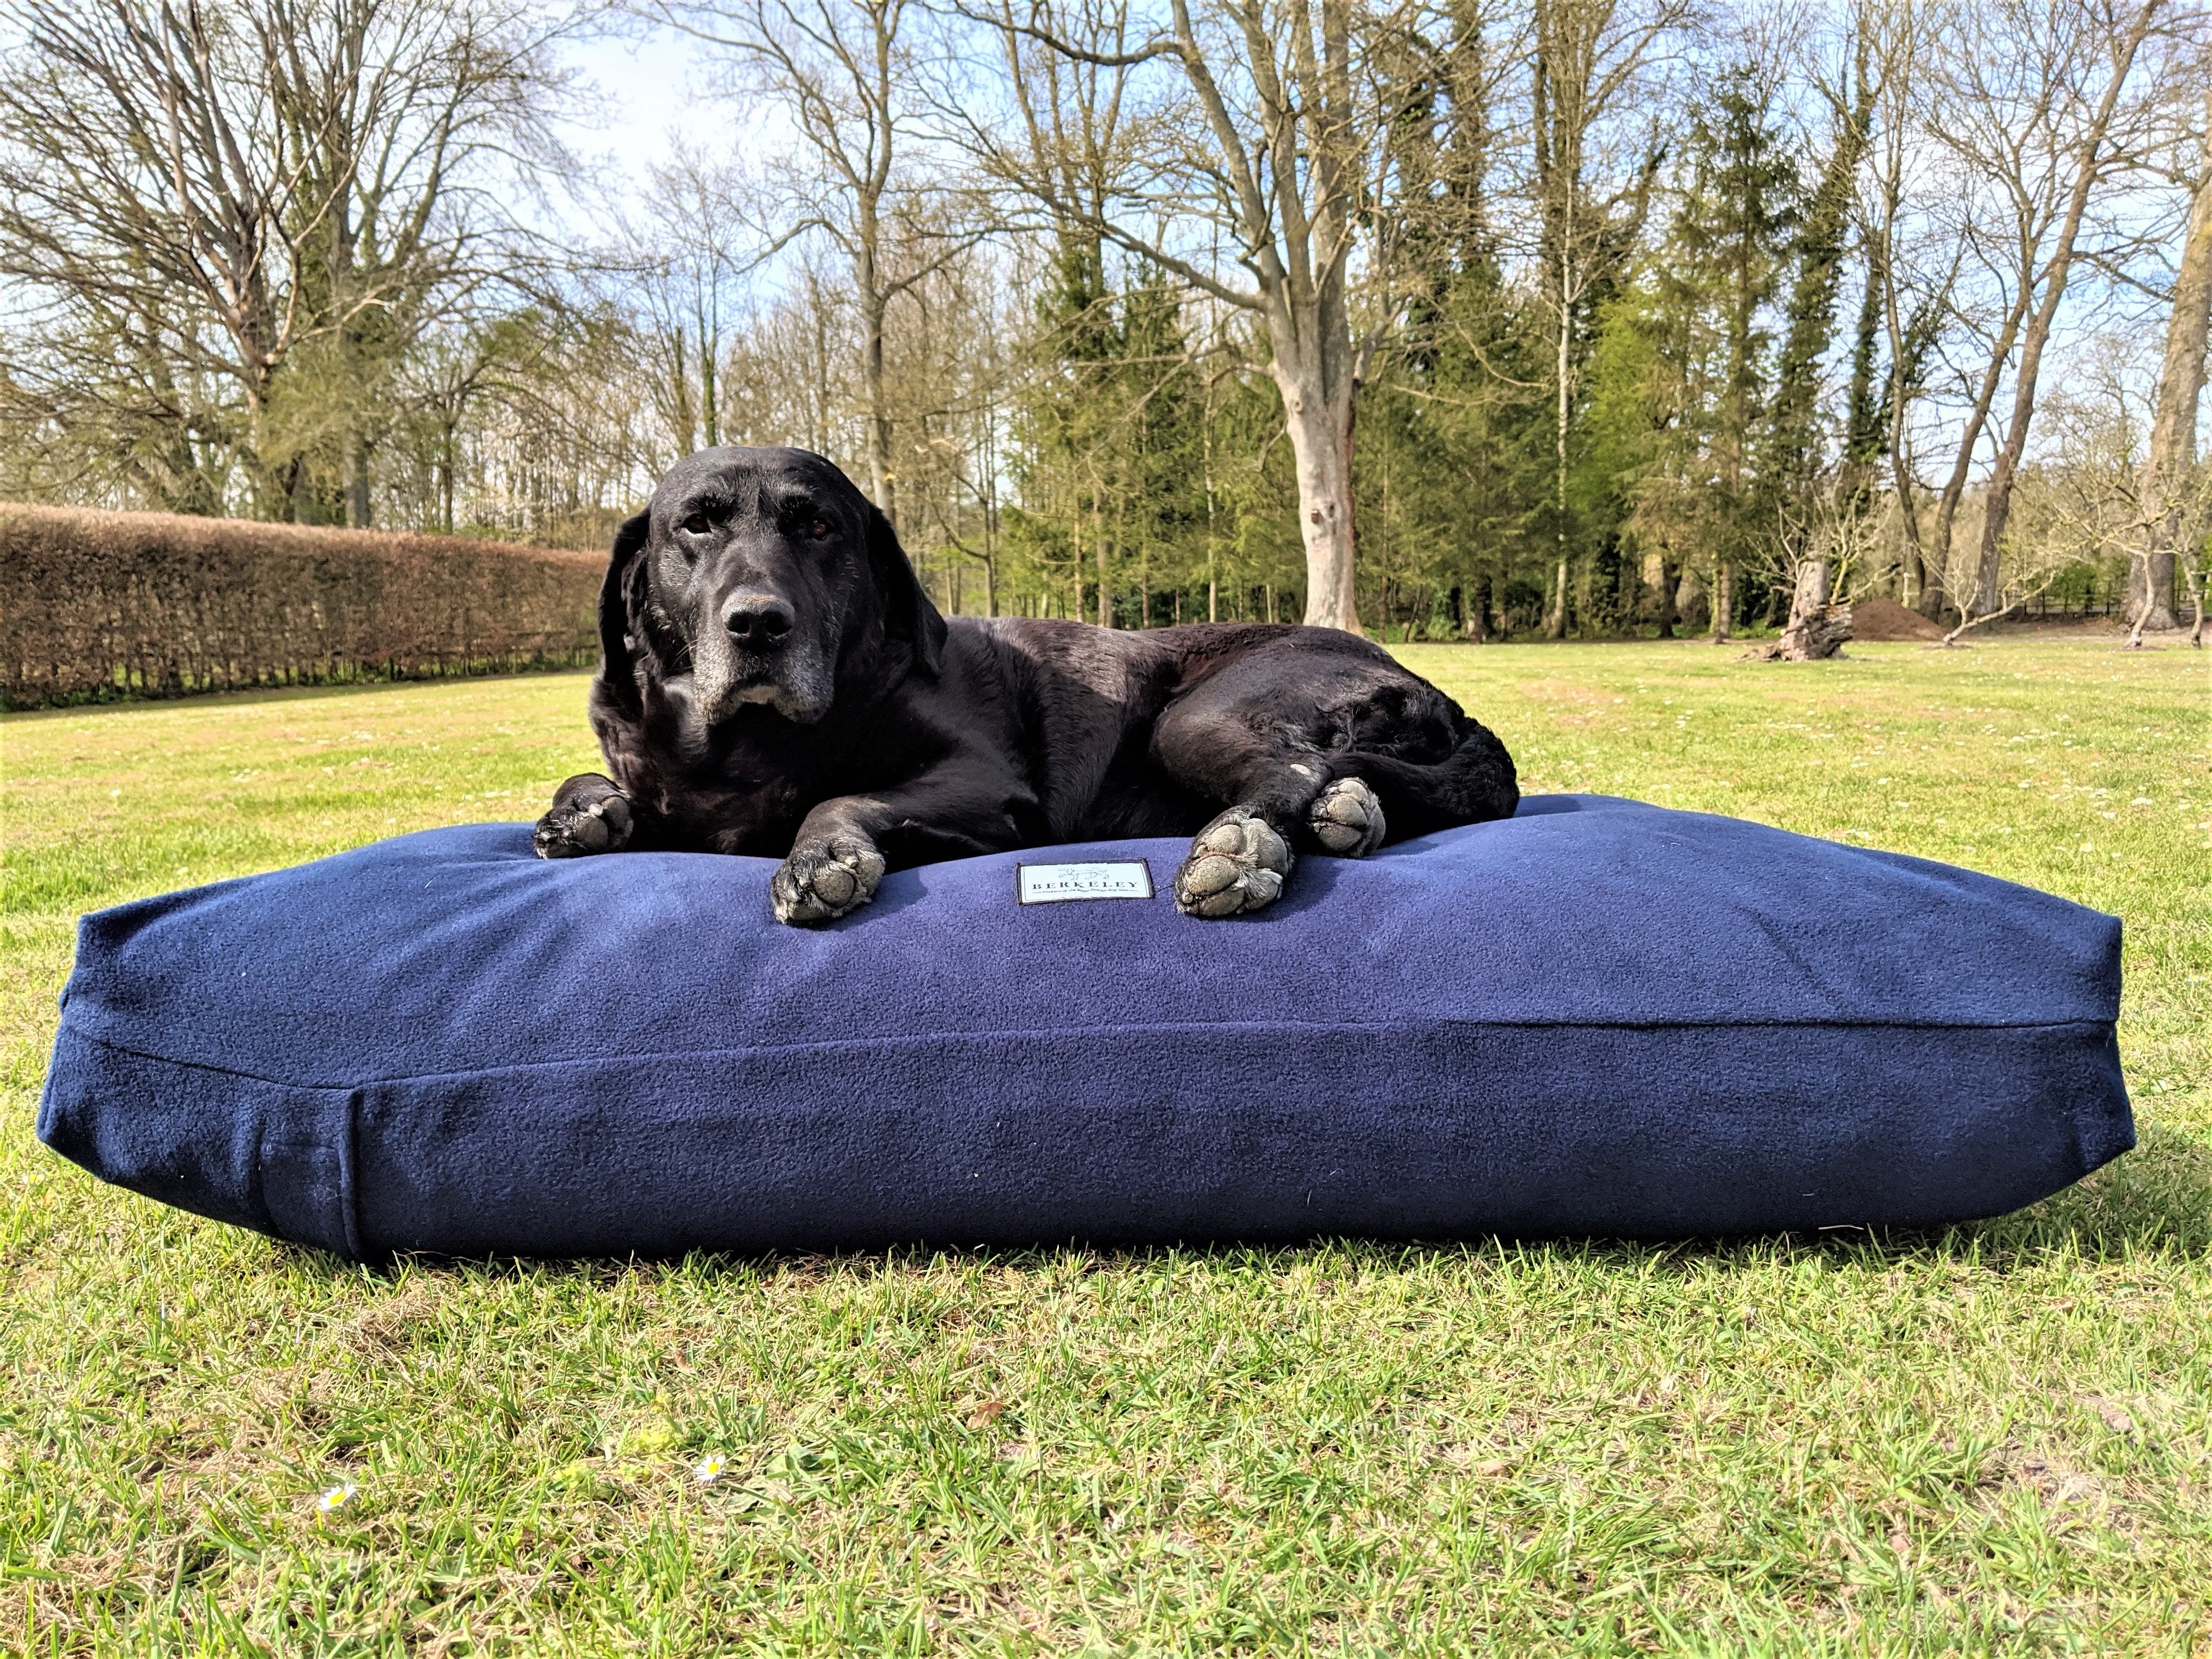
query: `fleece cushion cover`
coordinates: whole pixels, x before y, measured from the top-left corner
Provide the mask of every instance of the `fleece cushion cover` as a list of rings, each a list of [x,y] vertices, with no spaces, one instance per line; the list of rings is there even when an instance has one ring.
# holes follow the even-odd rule
[[[1363,861],[1305,858],[1278,905],[1254,920],[1207,924],[1176,914],[1168,890],[1183,842],[1130,842],[967,859],[890,875],[872,906],[818,932],[779,927],[769,915],[769,860],[656,853],[539,862],[523,824],[487,824],[414,834],[301,866],[128,904],[85,917],[38,1125],[46,1144],[111,1182],[200,1213],[361,1259],[397,1251],[561,1255],[954,1243],[1510,1235],[1684,1236],[1853,1224],[1931,1224],[2008,1212],[2062,1188],[2133,1145],[2116,1040],[2119,924],[2063,900],[1958,868],[1613,798],[1555,795],[1528,799],[1514,819],[1407,841]],[[1155,897],[1018,903],[1022,863],[1144,860]]]

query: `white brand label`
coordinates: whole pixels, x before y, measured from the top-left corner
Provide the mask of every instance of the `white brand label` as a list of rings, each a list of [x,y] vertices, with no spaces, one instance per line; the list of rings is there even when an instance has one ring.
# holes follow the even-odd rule
[[[1143,860],[1115,862],[1021,865],[1018,866],[1018,893],[1019,902],[1024,905],[1066,901],[1114,898],[1151,899],[1154,893],[1148,866]]]

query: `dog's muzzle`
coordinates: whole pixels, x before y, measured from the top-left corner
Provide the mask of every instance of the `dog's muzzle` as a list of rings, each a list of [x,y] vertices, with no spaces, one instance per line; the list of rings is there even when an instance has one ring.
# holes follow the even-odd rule
[[[778,596],[763,592],[748,592],[730,596],[722,607],[720,620],[730,638],[741,651],[775,651],[781,649],[790,639],[794,621],[790,605]]]
[[[793,606],[778,594],[747,590],[726,597],[714,616],[720,626],[703,629],[693,647],[693,706],[710,726],[729,719],[745,706],[765,706],[795,723],[811,723],[826,712],[833,690],[833,678],[817,646],[798,630]]]

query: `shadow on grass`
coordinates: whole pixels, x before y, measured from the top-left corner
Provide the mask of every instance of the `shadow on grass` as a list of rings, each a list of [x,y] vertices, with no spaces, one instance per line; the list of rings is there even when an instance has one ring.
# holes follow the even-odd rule
[[[289,1267],[314,1278],[395,1278],[406,1272],[517,1279],[549,1272],[613,1284],[642,1267],[748,1279],[779,1273],[816,1273],[868,1279],[938,1266],[1059,1272],[1203,1264],[1218,1271],[1277,1273],[1308,1256],[1353,1257],[1370,1267],[1419,1271],[1462,1261],[1543,1262],[1645,1272],[1660,1258],[1680,1266],[1768,1263],[1808,1255],[1899,1265],[1950,1260],[1998,1274],[2032,1268],[2052,1261],[2107,1261],[2212,1253],[2212,1147],[2175,1130],[2147,1126],[2136,1150],[2057,1194],[2008,1216],[1936,1229],[1848,1228],[1672,1241],[1493,1237],[1448,1242],[1321,1239],[1309,1242],[1092,1248],[1073,1244],[1024,1248],[916,1244],[881,1250],[740,1255],[699,1251],[681,1258],[606,1258],[570,1261],[520,1256],[473,1260],[408,1255],[374,1264],[351,1263],[307,1247],[276,1245]]]
[[[2164,1251],[2186,1255],[2212,1251],[2212,1147],[2181,1131],[2154,1124],[2140,1126],[2137,1148],[2058,1194],[2012,1215],[1957,1231],[1988,1249],[2032,1253],[2069,1249],[2088,1259],[2104,1260]]]

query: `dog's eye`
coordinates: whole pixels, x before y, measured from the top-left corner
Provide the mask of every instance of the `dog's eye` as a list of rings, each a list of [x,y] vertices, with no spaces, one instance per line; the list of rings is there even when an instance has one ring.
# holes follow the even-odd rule
[[[805,532],[810,538],[819,540],[826,538],[833,533],[834,526],[825,519],[817,518],[811,522]]]
[[[680,527],[687,532],[696,535],[706,533],[711,527],[709,519],[702,513],[694,513],[683,521]]]

